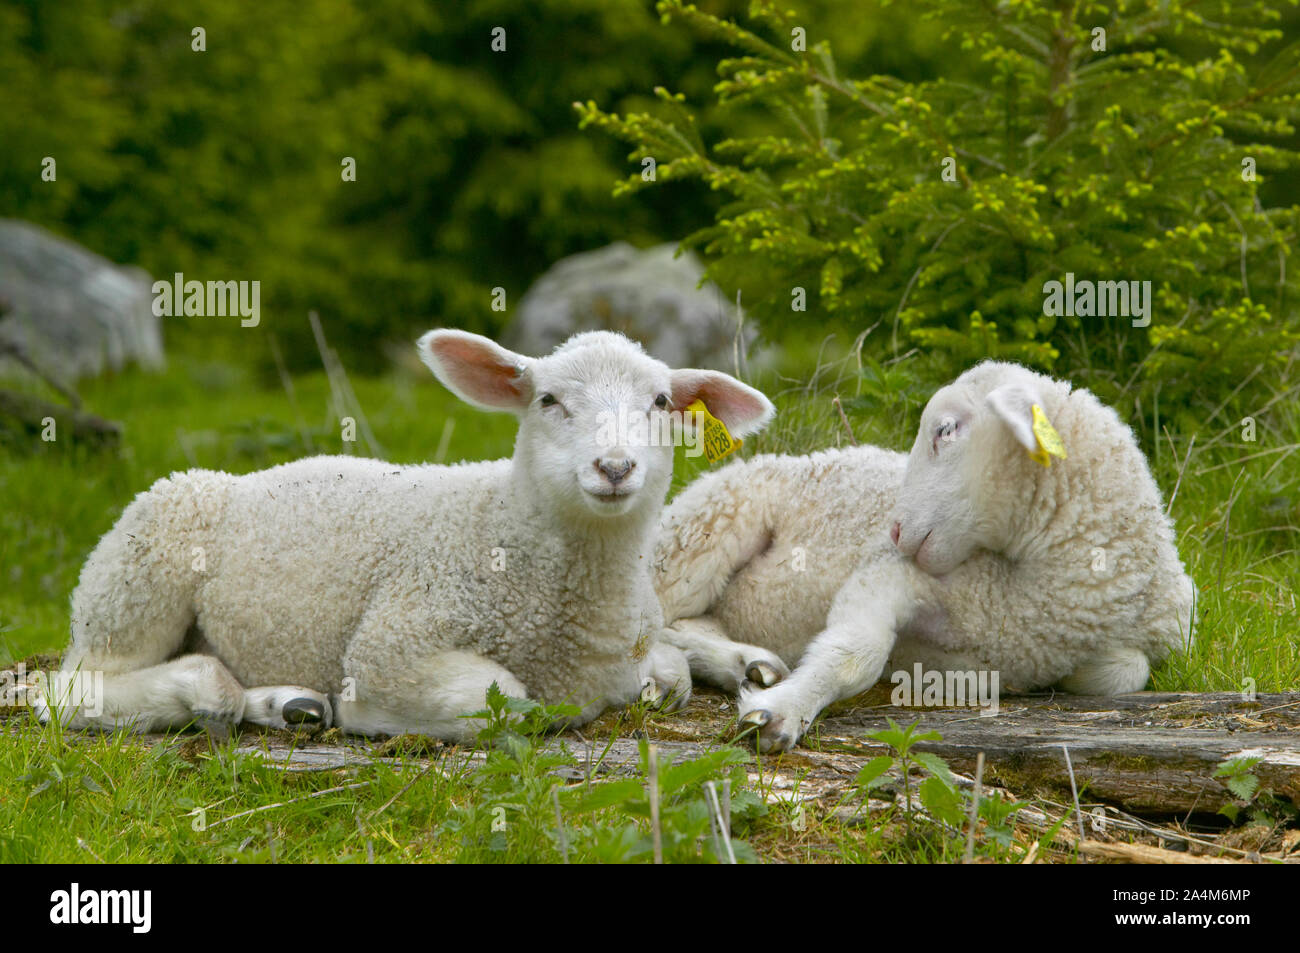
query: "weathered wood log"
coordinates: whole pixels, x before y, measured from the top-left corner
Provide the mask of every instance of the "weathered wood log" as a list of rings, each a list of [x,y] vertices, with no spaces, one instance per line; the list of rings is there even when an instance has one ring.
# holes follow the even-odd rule
[[[853,792],[856,774],[868,760],[889,750],[866,736],[887,726],[888,718],[901,725],[919,720],[918,731],[938,731],[943,740],[918,743],[917,749],[939,754],[956,770],[970,775],[979,752],[985,753],[984,783],[1001,786],[1020,798],[1039,797],[1065,806],[1073,802],[1062,744],[1067,746],[1083,805],[1111,805],[1135,814],[1162,816],[1213,813],[1234,799],[1223,779],[1213,777],[1218,766],[1232,758],[1255,755],[1261,760],[1251,769],[1262,789],[1300,805],[1300,693],[1262,694],[1250,701],[1235,693],[1140,693],[1116,697],[1049,695],[1003,697],[998,715],[982,716],[974,709],[909,709],[890,705],[888,687],[836,705],[799,748],[780,756],[751,757],[746,772],[776,799],[812,800],[830,809]],[[652,715],[642,729],[661,751],[661,762],[697,756],[733,739],[735,702],[717,692],[700,689],[682,714]],[[243,748],[289,771],[335,770],[383,759],[394,751],[358,739],[306,742],[285,733],[246,733]],[[567,744],[578,758],[572,776],[635,773],[639,760],[638,744],[618,712],[608,713],[579,732],[567,732],[551,744]],[[406,759],[427,762],[443,750],[435,745]]]
[[[1212,814],[1233,799],[1223,780],[1213,777],[1217,766],[1231,758],[1255,754],[1262,759],[1252,770],[1263,788],[1300,805],[1300,693],[1262,694],[1251,702],[1234,693],[1195,694],[1145,693],[1105,699],[1070,695],[1005,697],[999,715],[982,717],[973,709],[911,709],[869,704],[876,692],[838,706],[795,751],[752,761],[749,773],[775,795],[834,805],[850,791],[860,767],[889,748],[865,736],[887,726],[887,718],[904,725],[919,719],[918,732],[936,730],[944,740],[918,743],[917,749],[936,753],[959,772],[971,773],[979,751],[986,753],[985,784],[998,784],[1020,797],[1039,796],[1069,805],[1073,797],[1062,745],[1067,746],[1084,804],[1111,804],[1140,815]],[[683,715],[657,717],[645,730],[667,760],[695,757],[729,740],[733,707],[716,694],[702,691]],[[562,737],[578,757],[577,773],[618,774],[635,771],[639,755],[635,738],[618,737],[606,751],[607,715],[592,726]],[[281,752],[271,746],[266,755],[291,770],[318,770],[368,759],[363,750],[324,745],[285,745]]]
[[[1192,854],[1147,845],[1116,842],[1086,841],[1079,845],[1080,853],[1095,860],[1132,864],[1234,864],[1243,862],[1233,859]]]
[[[45,383],[62,396],[73,409],[80,410],[82,403],[79,394],[56,375],[39,366],[18,342],[0,338],[0,358],[9,358]],[[7,312],[7,302],[0,299],[0,320]]]
[[[8,425],[12,429],[43,437],[47,430],[47,421],[52,420],[54,442],[68,440],[90,444],[102,448],[116,447],[120,442],[121,426],[94,414],[45,400],[22,392],[0,389],[0,426]]]
[[[938,731],[943,741],[919,743],[918,750],[934,752],[959,770],[972,770],[979,751],[986,756],[985,777],[1022,795],[1041,795],[1070,800],[1070,783],[1062,746],[1068,747],[1081,799],[1117,805],[1136,813],[1214,812],[1233,799],[1224,782],[1213,776],[1218,765],[1234,757],[1257,756],[1262,760],[1252,769],[1262,788],[1300,805],[1300,693],[1262,694],[1249,701],[1238,693],[1139,693],[1120,697],[1026,696],[1003,698],[999,715],[982,717],[972,709],[907,710],[892,706],[856,707],[834,713],[815,729],[812,744],[826,751],[855,754],[865,759],[887,752],[887,747],[865,736],[886,726],[887,717],[904,724],[919,718],[919,731]]]

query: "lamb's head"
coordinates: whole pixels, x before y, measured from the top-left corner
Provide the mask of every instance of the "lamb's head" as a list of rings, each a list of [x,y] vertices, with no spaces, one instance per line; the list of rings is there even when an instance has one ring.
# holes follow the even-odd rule
[[[1012,546],[1038,480],[1046,479],[1055,445],[1050,421],[1069,396],[1069,385],[1011,363],[984,361],[935,393],[923,412],[918,435],[909,456],[895,511],[891,535],[899,550],[925,571],[940,576],[964,562],[978,548],[1002,553]]]
[[[514,458],[518,477],[556,512],[584,520],[656,512],[662,504],[671,479],[674,443],[685,407],[698,399],[738,437],[756,431],[775,413],[769,400],[758,391],[725,374],[709,370],[689,369],[673,370],[621,334],[600,331],[577,334],[545,357],[529,358],[504,349],[487,338],[457,330],[437,330],[426,333],[418,343],[421,356],[443,384],[474,407],[512,412],[520,419]]]

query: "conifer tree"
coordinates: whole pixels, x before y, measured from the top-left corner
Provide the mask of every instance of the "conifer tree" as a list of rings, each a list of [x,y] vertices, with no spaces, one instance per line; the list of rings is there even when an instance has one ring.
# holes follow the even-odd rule
[[[776,337],[803,326],[817,335],[828,325],[865,332],[868,356],[893,357],[915,350],[938,359],[937,377],[985,356],[1009,358],[1067,375],[1149,417],[1157,403],[1203,413],[1230,398],[1249,407],[1295,368],[1300,330],[1292,249],[1300,220],[1297,206],[1271,207],[1260,191],[1269,174],[1298,167],[1300,153],[1279,143],[1292,134],[1300,88],[1300,43],[1285,46],[1260,69],[1246,64],[1280,45],[1279,14],[1268,3],[1182,0],[978,0],[920,0],[892,10],[938,19],[953,50],[977,54],[982,82],[842,76],[833,55],[834,37],[802,36],[798,15],[766,0],[751,3],[752,30],[677,0],[660,0],[659,13],[739,50],[718,64],[717,100],[736,109],[738,134],[706,145],[685,97],[657,88],[662,110],[617,116],[592,103],[576,104],[582,123],[618,136],[658,163],[653,184],[635,173],[616,193],[697,178],[731,198],[714,223],[685,239],[708,256],[712,277],[743,294],[747,309]],[[1148,318],[1053,306],[1048,290],[1068,281],[1150,281]],[[771,114],[771,131],[754,136],[743,117],[756,106]],[[798,288],[806,295],[806,312],[797,310]]]

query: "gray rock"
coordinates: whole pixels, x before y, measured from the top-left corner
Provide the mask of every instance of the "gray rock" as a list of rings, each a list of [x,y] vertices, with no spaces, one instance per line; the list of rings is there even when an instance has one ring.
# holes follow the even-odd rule
[[[151,368],[164,364],[161,319],[152,313],[152,281],[142,269],[121,266],[32,224],[13,220],[0,220],[0,312],[0,345],[16,345],[41,368],[69,382],[110,369],[119,370],[130,360]],[[10,358],[0,357],[0,372],[7,374],[19,371],[20,365]]]
[[[703,367],[735,372],[735,347],[738,342],[742,372],[756,333],[746,324],[737,343],[737,309],[712,282],[699,286],[704,270],[690,251],[675,259],[676,244],[665,244],[642,251],[620,241],[595,251],[573,255],[558,262],[537,280],[520,301],[516,316],[502,337],[505,345],[524,354],[545,355],[575,332],[614,329],[641,343],[651,355],[674,367]]]

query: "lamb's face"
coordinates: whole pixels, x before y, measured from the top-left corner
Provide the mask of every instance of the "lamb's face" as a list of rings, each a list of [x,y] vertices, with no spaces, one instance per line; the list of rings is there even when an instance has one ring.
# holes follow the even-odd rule
[[[763,394],[720,372],[693,369],[671,370],[624,336],[606,331],[578,334],[544,358],[530,358],[510,352],[485,338],[459,331],[441,330],[427,333],[418,344],[422,358],[449,389],[476,407],[514,412],[521,420],[515,451],[516,475],[555,510],[577,519],[615,517],[653,512],[661,506],[671,478],[674,446],[683,438],[682,411],[698,399],[738,437],[762,428],[775,412]]]
[[[957,567],[979,548],[1001,553],[1010,545],[1017,514],[1029,498],[1040,467],[1027,454],[1038,447],[1033,431],[1033,405],[1043,405],[1043,394],[1052,392],[1053,381],[1017,365],[985,361],[936,393],[925,408],[914,445],[911,450],[895,511],[891,535],[898,549],[929,574],[942,575]]]
[[[521,421],[516,454],[527,454],[527,474],[541,493],[558,507],[609,518],[662,503],[671,477],[675,433],[673,425],[672,374],[667,366],[643,354],[638,347],[614,335],[585,336],[544,359],[533,362],[528,372],[531,396]]]

